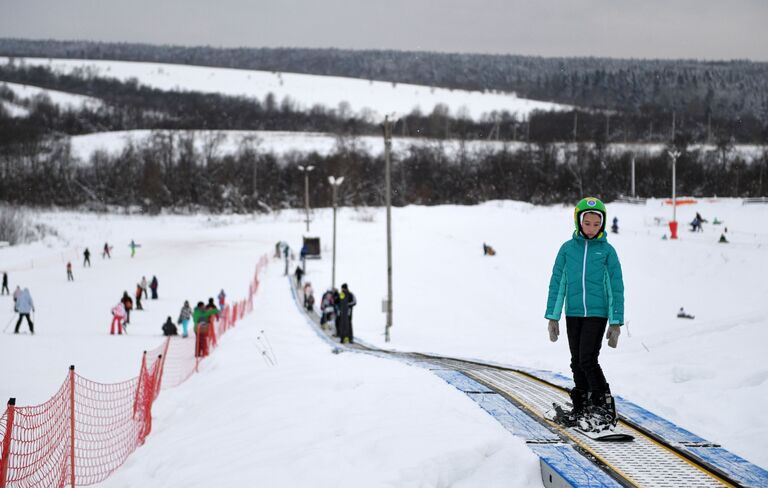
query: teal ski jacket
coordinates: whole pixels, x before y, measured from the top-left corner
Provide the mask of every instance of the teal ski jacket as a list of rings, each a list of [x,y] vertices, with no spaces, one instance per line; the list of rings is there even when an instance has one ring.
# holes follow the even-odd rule
[[[621,266],[616,251],[608,242],[604,232],[594,239],[587,240],[576,230],[573,237],[562,245],[555,261],[550,282],[545,318],[552,320],[559,320],[565,304],[565,316],[586,317],[606,317],[611,325],[624,325],[624,290]]]

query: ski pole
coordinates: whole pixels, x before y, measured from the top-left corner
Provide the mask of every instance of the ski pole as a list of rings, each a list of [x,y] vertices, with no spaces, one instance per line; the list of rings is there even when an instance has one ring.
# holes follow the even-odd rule
[[[266,346],[265,345],[260,335],[257,339],[260,342],[261,346],[264,350],[264,354],[271,359],[274,364],[272,365],[277,365],[277,359],[274,354],[271,350],[268,351]]]
[[[3,331],[3,333],[6,333],[7,330],[10,326],[13,321],[14,317],[12,316],[11,316],[8,322],[4,328]]]
[[[275,354],[270,341],[268,339],[264,330],[262,330],[261,333],[262,334],[267,345],[272,355],[275,359],[275,361],[277,361],[276,354]]]

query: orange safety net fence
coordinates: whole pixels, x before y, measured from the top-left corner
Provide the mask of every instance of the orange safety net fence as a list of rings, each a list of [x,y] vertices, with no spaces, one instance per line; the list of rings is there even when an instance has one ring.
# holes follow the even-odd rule
[[[195,355],[195,341],[168,337],[161,345],[143,355],[138,376],[123,382],[107,384],[93,381],[78,375],[73,365],[57,393],[41,405],[17,407],[13,398],[0,417],[0,487],[49,487],[86,486],[101,482],[122,465],[130,454],[142,445],[152,428],[151,408],[161,389],[171,388],[184,382],[197,370],[201,357]],[[249,285],[248,298],[237,302],[223,311],[208,337],[209,352],[217,345],[216,336],[220,336],[232,327],[252,309],[253,296],[258,288],[258,275],[267,263],[265,255],[259,261],[253,281]]]

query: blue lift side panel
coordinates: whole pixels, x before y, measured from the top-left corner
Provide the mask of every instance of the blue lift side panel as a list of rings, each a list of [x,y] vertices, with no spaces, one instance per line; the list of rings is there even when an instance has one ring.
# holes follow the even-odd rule
[[[603,488],[620,488],[622,485],[598,468],[576,451],[572,446],[565,444],[531,444],[529,446],[535,454],[564,480],[572,486],[576,487]]]
[[[720,447],[686,447],[681,448],[709,464],[728,474],[730,478],[747,487],[768,487],[768,471]]]

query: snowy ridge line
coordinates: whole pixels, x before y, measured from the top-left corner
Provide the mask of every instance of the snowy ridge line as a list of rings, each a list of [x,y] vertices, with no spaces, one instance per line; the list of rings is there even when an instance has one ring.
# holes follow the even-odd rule
[[[219,337],[253,310],[253,298],[259,287],[258,275],[269,262],[264,254],[258,262],[247,297],[223,309],[217,322],[211,317],[207,334],[197,334],[195,342],[168,337],[154,350],[143,352],[139,376],[121,382],[108,384],[95,382],[76,374],[74,366],[70,366],[68,375],[57,392],[46,402],[33,406],[16,406],[16,398],[11,398],[0,418],[0,488],[36,486],[55,487],[92,485],[103,481],[124,464],[130,454],[143,444],[152,427],[152,407],[161,390],[178,386],[196,372],[203,355],[216,346]],[[171,347],[183,342],[195,345],[195,350]]]
[[[365,344],[340,345],[319,328],[317,313],[305,311],[299,301],[299,291],[290,286],[297,306],[319,336],[335,348],[402,360],[409,364],[426,368],[469,396],[514,435],[524,438],[537,454],[559,457],[560,461],[542,457],[542,475],[546,486],[552,486],[545,475],[545,464],[571,486],[596,486],[593,482],[576,477],[571,469],[562,470],[562,451],[543,449],[543,445],[577,448],[576,456],[586,453],[590,464],[601,473],[599,466],[615,477],[609,480],[625,486],[768,486],[768,471],[622,398],[617,397],[621,416],[619,428],[635,434],[636,440],[628,445],[589,442],[581,435],[569,432],[543,419],[543,409],[550,408],[553,401],[565,402],[567,392],[572,385],[571,380],[557,373],[516,367],[474,359],[460,359],[431,354],[387,351]],[[626,459],[639,457],[641,462],[625,463]],[[556,435],[557,441],[538,430],[543,428],[550,435]],[[648,463],[652,463],[654,473],[647,472]],[[538,424],[538,428],[531,428],[531,421]],[[615,486],[600,482],[597,486]],[[529,421],[521,420],[521,415]]]

